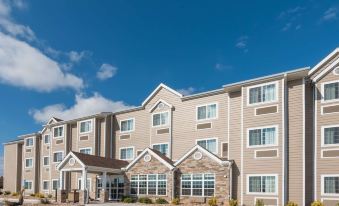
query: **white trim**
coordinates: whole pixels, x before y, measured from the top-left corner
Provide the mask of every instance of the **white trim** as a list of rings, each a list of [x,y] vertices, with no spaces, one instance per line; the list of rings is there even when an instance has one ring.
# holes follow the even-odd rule
[[[33,168],[34,163],[34,159],[31,157],[29,158],[25,158],[25,169],[29,169]],[[28,160],[32,160],[32,165],[31,166],[27,166],[26,161]]]
[[[268,82],[251,86],[248,86],[246,89],[247,101],[246,99],[247,105],[247,107],[253,106],[257,106],[267,104],[274,103],[278,102],[279,98],[279,81],[271,81],[273,82]],[[254,88],[261,87],[268,85],[272,85],[273,83],[275,86],[275,93],[276,95],[274,100],[262,102],[254,103],[250,103],[250,89]]]
[[[306,99],[305,91],[306,93],[305,86],[305,78],[303,78],[302,83],[303,84],[302,89],[302,106],[303,110],[302,114],[303,114],[302,136],[303,140],[302,141],[303,147],[302,151],[303,151],[302,157],[303,159],[303,169],[302,167],[303,173],[303,184],[302,188],[303,192],[302,197],[303,195],[303,205],[306,205],[306,192],[305,188],[306,186],[305,182],[306,170],[306,160],[305,149],[306,145],[305,141],[306,136],[305,131],[306,133],[305,129],[306,121],[305,116],[306,104],[305,97]]]
[[[205,186],[204,188],[205,182],[204,176],[207,174],[212,174],[214,177],[214,189],[213,187],[214,192],[213,196],[215,196],[216,190],[216,188],[217,182],[215,173],[211,173],[205,172],[207,173],[185,173],[180,175],[180,196],[187,197],[213,197],[211,196],[205,196],[204,193]],[[189,180],[184,180],[184,182],[190,182],[191,188],[190,186],[191,194],[192,195],[183,195],[182,192],[182,175],[190,175],[191,177],[191,179]],[[201,186],[202,194],[201,196],[197,195],[193,195],[193,191],[194,187],[193,186],[193,182],[197,181],[202,182],[202,188]],[[202,175],[202,179],[200,180],[193,180],[193,175],[196,174],[200,174]],[[199,189],[201,188],[196,188]],[[207,188],[210,189],[212,188]]]
[[[85,167],[85,166],[83,162],[71,151],[72,152],[69,152],[57,166],[57,170],[60,170],[61,166],[63,166],[69,158],[69,157],[73,157],[84,169]],[[54,158],[53,159],[54,161]]]
[[[35,188],[34,184],[34,181],[32,180],[26,180],[25,178],[24,183],[24,187],[26,191],[34,191],[34,186]],[[26,189],[25,187],[25,183],[27,182],[31,183],[31,188],[30,189]]]
[[[324,140],[325,135],[324,132],[326,128],[339,128],[339,124],[335,125],[331,125],[321,126],[321,146],[322,148],[327,147],[339,147],[339,143],[337,144],[325,144],[325,138]]]
[[[279,112],[279,105],[278,104],[275,104],[267,106],[259,107],[254,108],[254,116],[262,116],[269,115],[278,114]],[[262,114],[258,115],[256,113],[257,110],[260,109],[265,108],[272,107],[275,106],[277,107],[277,111],[273,113]]]
[[[315,76],[313,80],[314,82],[318,82],[319,80],[320,79],[329,72],[330,72],[330,70],[334,68],[334,67],[338,65],[339,61],[339,59],[337,59],[334,61],[329,65],[322,71],[316,76]]]
[[[42,188],[41,186],[42,191],[48,192],[50,188],[50,181],[48,180],[42,180]],[[44,189],[44,182],[48,182],[48,189]]]
[[[82,153],[81,150],[85,150],[90,149],[90,154],[88,155],[93,155],[93,148],[91,147],[81,147],[83,148],[79,148],[79,153]],[[82,154],[86,154],[88,153],[84,153]]]
[[[337,104],[323,105],[321,107],[321,115],[327,115],[338,114],[339,112],[324,113],[323,111],[324,107],[339,106],[338,102]]]
[[[25,138],[24,142],[25,146],[25,148],[30,148],[34,147],[35,143],[35,137],[27,137],[29,138]],[[32,139],[33,140],[32,143],[33,141],[32,145],[27,145],[26,142],[28,139]]]
[[[151,118],[151,122],[152,128],[164,127],[169,126],[170,116],[170,110],[165,110],[167,111],[155,112],[157,113],[152,113]],[[160,114],[160,125],[154,125],[153,122],[154,124],[153,120],[153,116],[157,114]],[[162,114],[164,113],[168,113],[167,118],[168,116],[167,123],[165,124],[161,124],[161,114]]]
[[[89,181],[90,185],[89,183],[89,187],[86,182],[86,190],[87,188],[89,192],[92,192],[92,178],[91,177],[87,177],[87,181]],[[81,177],[83,176],[77,178],[77,186],[78,190],[81,190],[81,186],[82,182],[80,185],[80,189],[79,186],[79,179],[81,182],[83,178]]]
[[[131,147],[120,147],[119,150],[119,159],[122,160],[133,160],[135,157],[135,153],[134,155],[135,151],[135,147],[133,146],[129,146]],[[132,147],[133,152],[132,153],[133,155],[131,159],[121,159],[121,150],[124,149],[131,149]]]
[[[199,105],[196,105],[196,121],[198,122],[207,121],[214,120],[218,119],[219,115],[219,102],[212,102],[208,103]],[[216,106],[216,116],[211,118],[207,118],[207,117],[204,119],[198,119],[198,108],[201,107],[206,107],[206,116],[207,114],[207,106],[213,105],[215,104]]]
[[[60,139],[64,138],[65,134],[65,125],[58,125],[60,126],[56,126],[52,128],[52,133],[53,139]],[[59,128],[62,127],[63,128],[62,131],[62,136],[56,136],[55,138],[54,133],[54,129]]]
[[[265,199],[272,200],[272,199],[276,200],[277,204],[278,205],[264,205],[267,206],[275,206],[279,205],[279,198],[277,197],[266,197],[268,196],[262,197],[257,196],[255,197],[254,198],[254,205],[256,205],[257,198],[258,199]]]
[[[50,166],[51,161],[50,160],[50,156],[43,156],[42,159],[42,163],[43,167],[47,167]],[[45,157],[49,158],[48,161],[49,164],[47,165],[44,164],[44,158],[47,158]]]
[[[155,103],[153,105],[149,110],[150,113],[153,112],[153,111],[155,108],[160,102],[166,105],[170,108],[173,108],[173,106],[164,100],[162,99],[160,99]]]
[[[264,159],[274,159],[279,158],[279,149],[277,148],[273,148],[271,149],[266,149],[254,150],[254,159],[259,159],[257,160]],[[269,157],[257,157],[257,152],[260,151],[258,152],[263,151],[271,151],[273,150],[277,151],[277,156]]]
[[[183,95],[167,86],[165,84],[161,83],[162,84],[159,84],[157,88],[154,90],[153,91],[142,103],[142,106],[146,106],[145,105],[156,93],[157,92],[162,88],[165,88],[167,90],[180,97],[180,98],[184,96]]]
[[[210,138],[204,138],[196,139],[195,144],[198,145],[198,142],[201,141],[206,141],[207,143],[207,140],[216,140],[216,151],[215,152],[209,151],[210,152],[214,154],[218,155],[218,151],[219,153],[218,149],[219,145],[218,142],[218,138],[217,137],[214,137]]]
[[[51,143],[51,134],[50,133],[48,134],[44,134],[43,137],[43,141],[44,145],[50,145]],[[46,143],[45,140],[46,136],[49,136],[49,143]]]
[[[265,126],[257,127],[247,128],[247,148],[258,148],[271,147],[275,147],[279,146],[279,136],[278,138],[279,130],[279,126],[277,125],[267,125],[269,126]],[[249,139],[249,132],[252,130],[260,129],[262,133],[262,129],[266,129],[268,128],[275,128],[275,144],[258,145],[250,146],[249,143],[250,142]]]
[[[59,189],[60,186],[60,180],[58,179],[51,179],[51,181],[50,190],[53,191],[56,189],[53,189],[53,182],[56,181],[58,182],[56,186],[58,187],[55,188]],[[59,186],[58,186],[58,185],[59,185]]]
[[[248,174],[246,175],[247,183],[246,194],[249,195],[260,195],[267,196],[271,195],[272,197],[272,195],[277,196],[279,194],[278,189],[279,189],[279,185],[278,174]],[[275,178],[275,191],[274,193],[270,193],[254,192],[249,192],[249,178],[252,177],[262,177],[265,176],[274,176]]]
[[[130,180],[130,182],[137,182],[137,189],[136,194],[131,194],[131,196],[144,196],[148,195],[151,196],[155,196],[160,197],[169,195],[168,194],[167,190],[168,188],[168,176],[167,174],[131,174],[129,178]],[[148,194],[148,184],[149,180],[148,179],[148,175],[156,175],[156,180],[151,180],[156,182],[156,194]],[[139,188],[140,190],[139,183],[140,182],[139,177],[141,175],[142,175],[146,176],[146,180],[141,180],[147,182],[146,184],[146,188],[143,189],[146,189],[146,194],[139,194]],[[166,194],[162,195],[159,195],[158,192],[159,186],[158,188],[158,183],[159,181],[161,182],[166,182],[166,186],[165,190]],[[161,180],[159,180],[159,176],[160,175],[165,175],[166,177],[165,179]],[[137,180],[132,180],[132,176],[137,176]],[[130,191],[132,187],[129,187],[129,189]],[[128,191],[129,193],[131,192],[129,191]]]
[[[332,73],[334,74],[332,75],[338,76],[339,74],[339,66],[338,66],[334,68]],[[338,73],[336,73],[336,71],[338,68]]]
[[[327,177],[339,177],[339,174],[324,174],[326,175],[321,175],[321,196],[339,197],[339,193],[334,193],[336,194],[330,193],[325,193],[324,190],[324,178]]]
[[[324,159],[338,159],[339,157],[339,156],[331,157],[324,157],[323,154],[324,151],[330,151],[339,150],[339,145],[338,147],[337,145],[338,148],[326,149],[321,149],[321,158]]]
[[[323,59],[309,71],[308,75],[310,76],[311,75],[328,61],[335,55],[339,52],[339,48],[337,48],[334,50]]]
[[[57,153],[62,153],[63,159],[65,159],[64,155],[64,151],[60,151],[62,150],[58,151],[54,151],[52,157],[52,163],[60,163],[64,160],[62,160],[59,162],[55,162],[54,159],[54,154]]]
[[[135,118],[133,117],[131,118],[123,119],[119,121],[119,126],[120,128],[119,133],[122,134],[130,133],[135,131]],[[132,130],[122,131],[121,130],[122,126],[121,128],[121,123],[125,121],[130,121],[128,120],[133,120],[133,126]]]
[[[165,156],[169,157],[170,155],[170,147],[168,146],[170,146],[169,142],[165,142],[161,143],[155,143],[151,145],[152,149],[154,149],[154,146],[157,145],[167,145],[168,154]]]
[[[339,101],[339,97],[338,99],[326,100],[325,99],[325,92],[324,94],[325,90],[324,92],[325,85],[334,83],[338,83],[339,85],[339,80],[335,80],[333,81],[329,81],[321,83],[321,103],[328,103],[337,102]]]
[[[93,131],[94,126],[93,121],[94,123],[93,119],[87,119],[85,120],[79,121],[78,124],[78,134],[81,135],[90,133],[94,132]],[[90,122],[90,129],[89,131],[81,132],[81,123],[85,123],[83,122]]]
[[[321,202],[324,202],[325,200],[329,200],[332,201],[330,200],[338,201],[339,203],[339,198],[333,198],[323,197],[325,198],[321,198]]]

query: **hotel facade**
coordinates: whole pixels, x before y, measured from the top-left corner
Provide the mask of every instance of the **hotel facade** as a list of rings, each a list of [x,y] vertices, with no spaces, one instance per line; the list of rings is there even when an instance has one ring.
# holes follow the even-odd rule
[[[218,198],[219,203],[226,202],[230,199],[237,199],[240,205],[254,205],[257,200],[263,200],[265,205],[285,205],[289,200],[301,205],[308,205],[315,200],[320,200],[330,206],[339,203],[339,49],[337,48],[312,68],[303,68],[241,82],[225,85],[218,89],[201,93],[185,96],[161,83],[137,108],[112,113],[108,112],[66,121],[52,117],[39,132],[20,136],[15,140],[4,144],[4,189],[14,192],[24,187],[27,193],[42,193],[56,195],[58,201],[65,202],[70,191],[78,190],[82,204],[94,198],[103,202],[120,199],[124,196],[172,199],[177,198],[186,203],[203,202],[212,197]]]

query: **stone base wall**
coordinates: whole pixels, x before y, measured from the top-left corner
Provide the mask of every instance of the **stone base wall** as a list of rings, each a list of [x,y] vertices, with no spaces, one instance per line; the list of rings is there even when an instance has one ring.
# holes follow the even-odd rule
[[[100,192],[100,196],[99,201],[102,203],[108,202],[109,198],[109,194],[108,194],[107,190],[101,189]]]
[[[67,191],[65,190],[57,190],[57,195],[56,199],[58,203],[65,203],[67,199]]]

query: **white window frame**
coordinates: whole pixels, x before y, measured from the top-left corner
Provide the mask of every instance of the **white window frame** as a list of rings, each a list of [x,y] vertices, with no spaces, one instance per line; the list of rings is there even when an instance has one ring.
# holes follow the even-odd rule
[[[171,120],[169,119],[171,118],[170,115],[170,111],[163,111],[161,112],[153,113],[151,117],[151,123],[153,128],[159,127],[163,127],[168,126]],[[168,120],[166,124],[162,124],[154,126],[153,123],[154,123],[153,120],[154,115],[160,114],[160,124],[161,122],[161,114],[162,114],[164,113],[168,113]]]
[[[57,186],[57,190],[59,190],[60,184],[60,183],[59,179],[52,179],[50,187],[51,191],[54,191],[56,189],[53,189],[54,182],[57,181],[58,182],[56,186]]]
[[[25,146],[26,148],[30,148],[34,147],[35,142],[34,137],[28,137],[30,138],[26,138],[25,141]],[[32,145],[27,145],[27,141],[28,139],[32,139]]]
[[[135,130],[135,118],[130,118],[126,119],[120,120],[119,125],[120,127],[120,132],[121,134],[126,133],[134,132]],[[130,121],[128,120],[133,120],[133,129],[131,130],[123,131],[121,130],[122,128],[121,123],[125,121]]]
[[[93,151],[92,147],[86,147],[82,148],[79,148],[79,153],[81,153],[81,150],[85,150],[89,149],[90,151],[90,155],[93,155],[92,151],[93,153]],[[87,153],[82,153],[85,154]]]
[[[339,174],[324,174],[326,175],[321,175],[321,195],[324,196],[339,197],[339,192],[338,194],[326,193],[325,193],[324,189],[325,183],[324,181],[325,177],[339,177]]]
[[[65,125],[63,125],[59,126],[53,127],[52,131],[53,135],[53,139],[60,139],[64,138],[65,134]],[[63,131],[61,136],[54,136],[54,130],[55,128],[59,128],[62,127],[63,128],[62,132]]]
[[[202,138],[196,139],[196,140],[195,144],[198,145],[198,141],[203,141],[212,140],[216,140],[216,151],[214,152],[212,152],[208,150],[210,152],[214,154],[218,154],[219,150],[218,148],[219,146],[218,138],[217,137],[214,137],[210,138]]]
[[[247,106],[256,106],[266,104],[274,103],[278,102],[279,98],[279,81],[271,81],[273,82],[269,82],[255,85],[247,87]],[[276,93],[275,100],[268,101],[264,102],[254,103],[250,103],[250,89],[254,88],[261,87],[269,85],[272,85],[270,84],[275,84]]]
[[[32,158],[25,158],[25,167],[26,169],[33,168],[34,163],[34,159]],[[32,160],[32,165],[31,166],[27,166],[26,161],[28,160]]]
[[[24,180],[24,186],[25,190],[30,191],[32,191],[34,187],[33,182],[32,180]],[[27,182],[31,183],[31,188],[30,189],[26,189],[25,187],[25,183]]]
[[[322,83],[321,86],[321,103],[326,103],[337,102],[339,101],[339,97],[338,99],[329,100],[325,100],[325,96],[324,89],[326,84],[337,83],[339,83],[339,80],[333,80],[335,81],[330,81]]]
[[[51,139],[51,135],[49,134],[45,134],[43,137],[43,143],[46,145],[50,145]],[[49,136],[49,141],[47,144],[45,140],[46,136]]]
[[[50,156],[43,156],[42,161],[43,166],[45,167],[50,165],[50,160]],[[49,158],[48,162],[49,164],[45,165],[44,162],[45,157],[46,158]]]
[[[129,147],[120,147],[119,150],[119,159],[122,160],[131,160],[135,159],[135,147],[133,146]],[[124,149],[132,149],[133,150],[132,154],[133,152],[133,157],[130,159],[121,159],[121,150],[123,150]]]
[[[146,181],[147,182],[146,185],[146,194],[141,194],[144,195],[148,195],[148,175],[155,175],[157,176],[156,180],[151,180],[156,182],[156,195],[151,195],[154,196],[167,196],[168,180],[167,182],[168,175],[165,173],[162,174],[160,173],[156,174],[131,174],[130,178],[130,183],[136,181],[138,183],[137,190],[137,194],[130,194],[133,196],[138,196],[139,194],[139,181],[140,183],[139,176],[142,175],[146,175],[146,180],[142,180],[142,181]],[[158,176],[161,175],[165,175],[166,177],[167,178],[163,180],[159,180],[162,182],[166,182],[166,188],[165,190],[166,194],[164,195],[159,195],[158,192],[158,183],[159,181]],[[135,175],[136,176],[138,176],[138,180],[132,180],[132,178],[131,177]],[[129,189],[130,191],[128,192],[131,192],[131,187]]]
[[[248,195],[261,195],[265,196],[274,195],[278,195],[279,183],[278,174],[248,174],[246,178],[247,182],[246,187],[247,185],[246,191]],[[275,178],[275,192],[273,193],[254,192],[249,192],[249,186],[250,188],[249,179],[251,177],[262,177],[264,176],[274,176]]]
[[[54,154],[57,153],[62,153],[62,157],[65,158],[64,153],[64,151],[55,151],[54,153],[53,151],[53,155],[52,162],[55,163],[60,163],[62,160],[59,162],[55,162],[54,159]]]
[[[214,176],[214,195],[215,197],[216,189],[217,182],[215,173],[211,173],[205,172],[207,173],[202,173],[196,172],[198,173],[185,173],[181,174],[180,179],[180,196],[187,197],[213,197],[211,196],[205,196],[204,193],[204,189],[205,189],[204,184],[205,178],[204,180],[204,175],[207,174],[213,174]],[[193,176],[195,174],[202,174],[202,195],[200,196],[196,195],[192,195],[193,193],[193,181],[194,183]],[[191,175],[191,181],[190,179],[191,185],[191,195],[183,195],[182,192],[182,175],[187,175],[185,174],[190,175]]]
[[[92,133],[93,131],[93,121],[94,123],[93,119],[85,119],[87,120],[83,120],[78,122],[79,134],[83,134]],[[90,122],[90,126],[91,124],[90,129],[89,131],[81,132],[81,123],[85,123],[83,122]]]
[[[219,107],[219,103],[217,102],[212,102],[208,103],[199,105],[196,106],[196,121],[198,122],[211,120],[218,119]],[[205,106],[207,110],[207,106],[215,104],[216,106],[216,116],[212,118],[207,118],[207,117],[204,119],[198,119],[198,109],[199,107],[203,107]]]
[[[151,145],[153,150],[154,148],[153,147],[157,145],[167,145],[168,150],[168,154],[165,155],[168,157],[170,152],[169,143],[167,142],[163,142],[165,143],[156,143]],[[160,152],[160,151],[159,150],[159,152]]]
[[[50,181],[48,180],[43,180],[42,183],[42,190],[45,191],[49,191],[50,185]],[[48,183],[48,187],[46,190],[44,187],[44,183],[47,182]]]
[[[266,126],[256,127],[251,128],[247,128],[247,148],[257,148],[274,147],[279,146],[279,126],[277,125],[270,125]],[[250,146],[250,134],[249,136],[250,130],[262,129],[260,130],[265,129],[267,128],[275,128],[275,137],[276,139],[275,144],[258,145]]]
[[[328,128],[339,127],[339,125],[325,125],[327,126],[322,126],[321,129],[321,147],[339,147],[339,143],[337,144],[325,144],[325,129]]]

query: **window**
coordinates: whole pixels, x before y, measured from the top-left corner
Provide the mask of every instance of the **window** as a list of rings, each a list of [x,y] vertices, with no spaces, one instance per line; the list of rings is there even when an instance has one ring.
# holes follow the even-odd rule
[[[164,113],[159,113],[153,114],[153,126],[163,126],[168,124],[169,120],[168,121],[169,115],[169,113],[167,112],[162,112]]]
[[[248,132],[248,145],[249,147],[260,146],[273,146],[277,144],[276,136],[277,132],[277,127],[275,126],[273,127],[263,128],[253,129],[249,129]]]
[[[327,176],[323,177],[323,193],[326,194],[334,194],[338,195],[339,193],[339,176]]]
[[[34,139],[32,138],[27,138],[25,142],[27,148],[28,147],[32,147],[34,144]]]
[[[264,176],[256,175],[249,175],[248,178],[248,193],[258,193],[273,194],[277,192],[276,190],[277,186],[276,184],[277,182],[277,176],[275,175]]]
[[[55,190],[59,189],[60,185],[59,184],[59,180],[52,180],[52,189]]]
[[[267,84],[260,86],[253,87],[249,88],[249,99],[248,103],[251,104],[263,103],[276,101],[277,99],[277,84],[275,83],[270,83],[272,84]]]
[[[55,127],[53,130],[53,134],[54,138],[57,138],[65,136],[64,135],[64,126],[58,126],[60,127]]]
[[[53,162],[56,163],[61,162],[63,159],[63,152],[55,152],[53,155]]]
[[[329,127],[323,128],[323,145],[335,145],[339,144],[339,126],[335,126],[337,127]]]
[[[146,174],[144,175],[131,175],[131,189],[130,194],[133,195],[166,195],[167,182],[167,178],[166,174]]]
[[[197,140],[197,144],[204,148],[213,153],[217,153],[217,139],[203,139],[201,140]]]
[[[214,196],[215,184],[215,174],[182,174],[181,179],[181,192],[182,196],[204,196],[202,197]]]
[[[43,181],[43,190],[49,190],[49,181]]]
[[[46,156],[44,157],[43,158],[43,166],[48,166],[49,164],[49,158],[50,157]]]
[[[134,159],[134,148],[132,147],[128,148],[120,148],[120,159],[123,160],[130,160]]]
[[[339,82],[334,82],[332,83],[328,83],[324,84],[323,89],[323,93],[324,99],[325,101],[334,100],[338,100],[339,98]]]
[[[167,143],[165,144],[157,144],[153,145],[153,149],[157,150],[158,151],[167,156],[169,155],[168,145]]]
[[[217,104],[215,103],[213,104],[212,104],[200,106],[197,107],[197,120],[205,120],[217,118]]]
[[[33,166],[33,159],[32,158],[28,158],[26,159],[25,160],[25,168],[32,168]]]
[[[32,190],[32,181],[25,180],[24,183],[24,189],[28,190]]]
[[[134,119],[130,119],[126,120],[122,120],[120,123],[120,131],[123,132],[129,132],[134,130]]]
[[[50,142],[50,135],[44,135],[44,142],[45,144],[49,144]]]
[[[92,153],[92,148],[81,148],[79,151],[80,153],[89,154],[91,155]]]
[[[80,122],[80,133],[87,133],[92,131],[92,120],[88,120]]]

